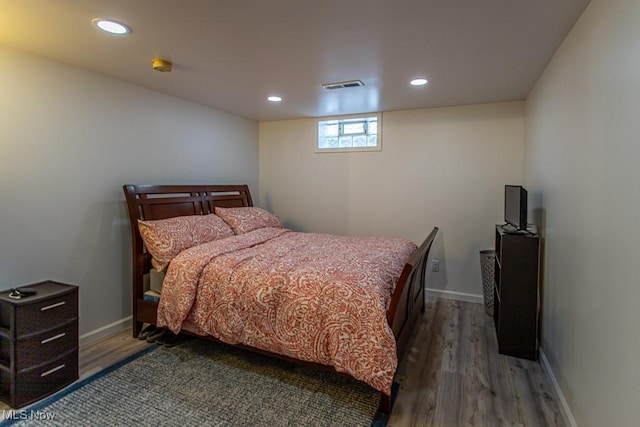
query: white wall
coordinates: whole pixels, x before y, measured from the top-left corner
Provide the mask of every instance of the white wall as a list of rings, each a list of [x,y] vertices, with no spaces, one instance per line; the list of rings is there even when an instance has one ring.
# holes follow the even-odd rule
[[[434,247],[434,257],[441,260],[441,272],[428,277],[430,288],[462,293],[459,297],[482,295],[478,250],[493,248],[494,224],[502,221],[504,184],[510,183],[519,184],[522,180],[524,121],[523,102],[391,112],[384,113],[382,121],[382,152],[313,154],[315,119],[307,119],[259,123],[259,160],[260,204],[272,210],[281,217],[285,225],[298,230],[353,235],[385,235],[408,238],[420,244],[434,225],[442,231]]]
[[[80,285],[80,330],[82,335],[130,315],[131,254],[129,228],[122,189],[122,184],[231,183],[247,183],[257,193],[258,123],[202,106],[167,96],[96,74],[0,47],[0,198],[0,289],[51,279]]]
[[[576,423],[581,426],[637,426],[640,419],[640,368],[638,364],[640,352],[640,312],[637,307],[640,296],[638,273],[640,257],[640,194],[638,187],[640,175],[640,4],[637,0],[593,0],[548,66],[526,103],[525,181],[546,241],[544,262],[542,315],[542,343],[544,351]]]

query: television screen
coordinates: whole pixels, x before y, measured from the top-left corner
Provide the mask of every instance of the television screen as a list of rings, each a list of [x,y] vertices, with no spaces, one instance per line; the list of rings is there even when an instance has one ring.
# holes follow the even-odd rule
[[[519,230],[526,230],[527,226],[527,191],[522,186],[512,185],[505,185],[505,196],[504,219],[506,223],[511,225]]]

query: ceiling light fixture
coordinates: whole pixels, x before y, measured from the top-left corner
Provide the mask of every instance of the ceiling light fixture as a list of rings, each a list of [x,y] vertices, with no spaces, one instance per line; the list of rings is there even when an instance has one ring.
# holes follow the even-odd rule
[[[131,29],[125,24],[117,21],[100,18],[96,18],[92,20],[92,24],[102,31],[117,35],[126,35],[131,33]]]
[[[410,84],[413,86],[422,86],[427,84],[428,82],[428,80],[424,78],[417,78],[412,80],[411,79]]]
[[[273,102],[281,102],[282,100],[283,99],[279,96],[269,96],[267,99],[268,101]]]

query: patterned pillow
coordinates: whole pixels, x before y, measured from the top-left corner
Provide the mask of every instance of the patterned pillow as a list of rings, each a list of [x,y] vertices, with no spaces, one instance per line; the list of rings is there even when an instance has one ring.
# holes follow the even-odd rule
[[[215,213],[225,221],[233,230],[237,234],[243,234],[260,228],[273,227],[282,228],[282,224],[277,216],[263,209],[255,207],[225,208],[215,207]]]
[[[160,220],[154,220],[146,221],[138,220],[140,234],[148,251],[157,262],[166,264],[182,251],[191,247],[204,243],[234,235],[233,230],[218,216],[211,214],[205,215],[182,216]]]

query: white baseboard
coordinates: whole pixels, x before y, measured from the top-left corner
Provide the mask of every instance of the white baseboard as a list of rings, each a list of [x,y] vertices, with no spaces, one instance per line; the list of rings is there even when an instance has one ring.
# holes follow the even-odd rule
[[[130,327],[131,325],[132,316],[128,316],[124,318],[84,334],[79,337],[79,346],[82,347],[92,343],[108,336],[110,336]]]
[[[557,397],[560,403],[560,410],[564,419],[566,424],[573,427],[578,427],[574,417],[564,396],[555,375],[543,350],[540,346],[539,352],[540,360],[545,371],[551,382]]]
[[[427,297],[431,296],[444,298],[449,299],[469,302],[476,303],[483,303],[483,295],[472,294],[459,292],[436,289],[427,288],[426,291],[427,293]]]

